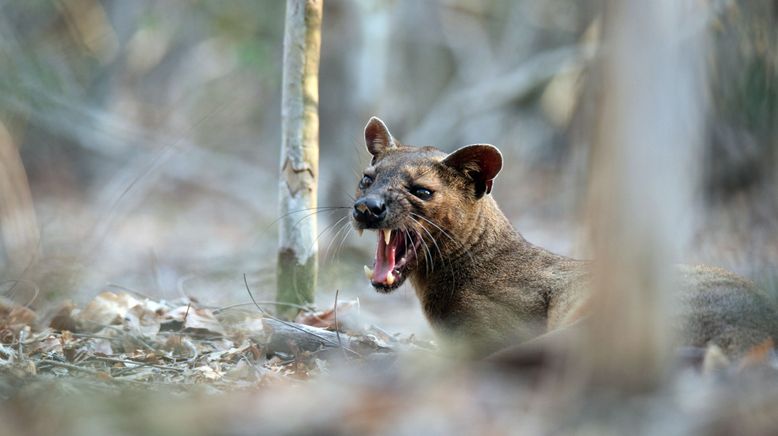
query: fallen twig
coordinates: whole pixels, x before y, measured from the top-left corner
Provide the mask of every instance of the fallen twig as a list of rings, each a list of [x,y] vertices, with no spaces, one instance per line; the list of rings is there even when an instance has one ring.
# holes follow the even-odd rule
[[[293,329],[295,329],[305,334],[313,336],[323,341],[332,345],[338,345],[335,341],[324,337],[319,334],[309,331],[296,324],[282,320],[270,314],[256,302],[248,284],[246,275],[244,272],[243,276],[245,287],[252,301],[258,309],[269,319],[287,326]],[[354,354],[359,357],[363,357],[355,351],[345,347],[344,349]],[[263,320],[263,326],[264,324],[266,320]]]
[[[179,372],[185,371],[185,369],[172,366],[153,364],[146,362],[140,362],[126,359],[122,359],[99,356],[90,356],[89,358],[91,359],[108,362],[117,363],[121,363],[127,365],[135,365],[135,367],[151,367],[164,370],[178,371]]]
[[[43,359],[38,362],[39,365],[43,364],[60,367],[71,370],[84,372],[96,376],[101,376],[108,373],[100,371],[87,367],[78,366],[76,365],[49,359]]]

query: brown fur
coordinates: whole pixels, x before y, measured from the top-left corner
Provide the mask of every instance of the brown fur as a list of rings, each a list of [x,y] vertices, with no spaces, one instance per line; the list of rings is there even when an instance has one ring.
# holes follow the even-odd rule
[[[364,173],[374,180],[369,187],[357,189],[357,198],[376,194],[386,200],[387,216],[376,228],[405,229],[423,240],[414,266],[407,272],[427,318],[435,330],[445,338],[483,351],[526,340],[570,324],[589,314],[588,263],[551,253],[526,241],[512,226],[488,192],[492,181],[478,176],[482,166],[497,165],[494,160],[500,152],[484,160],[480,153],[493,154],[497,149],[471,148],[466,156],[453,160],[455,154],[465,155],[461,150],[448,155],[432,147],[417,148],[400,144],[394,140],[380,120],[372,119],[365,131],[368,148],[375,158]],[[681,312],[676,319],[681,344],[701,347],[713,342],[730,355],[737,355],[771,337],[778,338],[778,314],[767,297],[749,281],[721,269],[705,266],[681,266],[679,270],[681,278]],[[434,193],[426,202],[408,192],[414,186],[423,186]],[[358,229],[367,228],[359,222],[354,223]]]

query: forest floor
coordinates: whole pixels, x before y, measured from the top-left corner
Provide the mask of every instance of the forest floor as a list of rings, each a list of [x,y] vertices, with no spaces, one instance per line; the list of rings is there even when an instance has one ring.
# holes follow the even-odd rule
[[[435,349],[433,343],[387,333],[377,327],[360,325],[353,314],[359,301],[343,301],[326,310],[302,310],[294,322],[280,320],[256,303],[216,308],[202,306],[192,299],[184,298],[172,301],[158,301],[127,291],[101,293],[82,308],[69,303],[41,316],[28,307],[5,301],[0,307],[0,367],[7,373],[19,376],[58,377],[69,375],[89,376],[96,381],[125,385],[142,383],[175,385],[208,382],[214,390],[231,390],[261,383],[265,380],[304,380],[321,372],[327,358],[334,354],[363,359],[369,354],[395,353],[401,348]]]
[[[422,430],[430,434],[545,434],[550,433],[625,434],[768,434],[778,428],[778,359],[772,344],[765,344],[738,361],[730,362],[703,349],[703,359],[679,359],[661,389],[626,395],[586,384],[546,362],[526,359],[505,364],[463,363],[436,351],[434,344],[408,335],[393,335],[358,321],[356,301],[342,301],[322,311],[303,311],[294,322],[280,321],[256,304],[216,308],[202,306],[193,300],[157,301],[128,291],[103,292],[81,308],[69,303],[45,315],[6,301],[0,307],[0,421],[5,435],[72,434],[330,434],[351,433],[414,434]]]

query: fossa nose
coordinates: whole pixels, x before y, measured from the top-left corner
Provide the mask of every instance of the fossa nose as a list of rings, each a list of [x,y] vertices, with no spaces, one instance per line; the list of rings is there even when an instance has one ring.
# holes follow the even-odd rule
[[[381,222],[386,217],[386,205],[382,197],[375,196],[367,196],[357,200],[354,204],[354,209],[352,213],[355,220],[368,226],[373,226]]]

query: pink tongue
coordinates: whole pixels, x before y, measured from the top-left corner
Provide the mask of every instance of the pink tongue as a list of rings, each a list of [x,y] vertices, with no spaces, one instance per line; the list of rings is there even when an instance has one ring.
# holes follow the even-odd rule
[[[397,246],[397,238],[394,231],[389,244],[385,243],[383,232],[379,230],[378,235],[378,243],[373,277],[371,282],[379,284],[386,284],[388,274],[395,268],[395,257]]]

